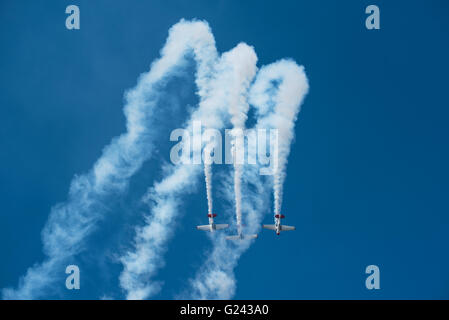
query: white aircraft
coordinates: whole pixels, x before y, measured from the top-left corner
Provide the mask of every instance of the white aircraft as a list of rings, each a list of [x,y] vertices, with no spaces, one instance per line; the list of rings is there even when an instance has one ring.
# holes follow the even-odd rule
[[[281,225],[281,219],[285,218],[285,216],[283,215],[276,214],[275,217],[275,224],[273,225],[263,225],[262,227],[266,229],[273,230],[275,231],[277,235],[280,235],[280,232],[283,231],[291,231],[297,229],[293,226]]]
[[[226,237],[227,240],[239,240],[254,239],[258,237],[257,234],[247,235],[243,234],[241,226],[238,226],[238,233],[237,235],[227,236]]]
[[[226,224],[215,224],[214,221],[214,217],[218,216],[215,214],[208,214],[209,222],[209,224],[207,225],[201,225],[197,226],[197,229],[200,230],[208,231],[213,232],[216,230],[224,229],[228,227],[230,225]]]

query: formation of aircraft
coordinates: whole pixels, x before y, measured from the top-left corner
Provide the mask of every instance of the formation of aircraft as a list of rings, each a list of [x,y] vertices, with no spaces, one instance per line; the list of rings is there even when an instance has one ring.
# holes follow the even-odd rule
[[[282,225],[280,220],[286,217],[281,214],[274,214],[274,224],[262,225],[262,228],[272,230],[279,236],[282,231],[292,231],[296,229],[294,226]],[[239,220],[237,217],[237,234],[235,235],[226,236],[227,240],[239,241],[258,238],[258,234],[244,234],[242,230],[241,217],[241,215]],[[197,230],[202,230],[212,232],[230,227],[228,224],[214,224],[214,218],[218,215],[214,214],[208,214],[209,221],[209,225],[201,225],[197,226]],[[235,155],[234,151],[235,145],[233,145],[231,150],[233,158],[235,165]],[[211,210],[209,207],[209,213]],[[207,172],[205,169],[205,174]]]
[[[275,217],[275,224],[267,225],[262,225],[262,228],[272,230],[274,230],[278,236],[281,231],[292,231],[296,229],[294,226],[282,225],[280,220],[286,217],[285,216],[276,214]],[[199,230],[213,232],[217,230],[225,229],[229,227],[229,224],[214,224],[214,218],[218,215],[214,214],[208,214],[209,224],[205,225],[200,225],[196,227]],[[226,240],[241,240],[254,239],[259,236],[256,234],[244,234],[242,230],[242,226],[237,226],[238,231],[236,235],[226,236]]]
[[[201,225],[197,226],[197,229],[200,230],[212,232],[218,230],[224,229],[230,226],[227,224],[215,224],[214,222],[214,218],[218,215],[216,214],[208,214],[209,222],[209,224],[205,225]]]
[[[292,231],[296,229],[294,226],[290,226],[284,225],[281,224],[281,219],[285,218],[285,216],[283,215],[276,214],[275,217],[275,224],[273,225],[262,225],[263,228],[275,231],[277,235],[280,235],[280,232],[283,231]]]

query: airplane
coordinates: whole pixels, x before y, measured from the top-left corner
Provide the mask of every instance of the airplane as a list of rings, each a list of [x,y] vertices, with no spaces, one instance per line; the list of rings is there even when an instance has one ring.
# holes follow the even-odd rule
[[[241,226],[239,226],[238,229],[238,233],[237,235],[227,236],[226,237],[227,240],[239,240],[254,239],[258,237],[258,235],[256,234],[249,235],[243,234]]]
[[[207,225],[200,225],[196,227],[199,230],[214,232],[216,230],[220,230],[229,227],[229,225],[227,224],[215,224],[214,222],[214,218],[218,215],[216,214],[208,214],[209,222],[209,224]]]
[[[280,235],[280,232],[283,231],[291,231],[297,229],[293,226],[281,225],[281,219],[285,218],[285,216],[283,215],[276,214],[275,217],[275,224],[273,225],[262,225],[263,228],[275,231],[277,235]]]

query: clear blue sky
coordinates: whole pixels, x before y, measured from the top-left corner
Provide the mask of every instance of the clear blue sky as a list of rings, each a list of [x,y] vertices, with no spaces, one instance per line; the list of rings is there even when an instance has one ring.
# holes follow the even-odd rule
[[[65,200],[72,176],[87,172],[112,138],[124,132],[123,95],[158,56],[170,26],[184,18],[206,19],[212,28],[220,53],[243,41],[255,47],[260,66],[288,56],[305,66],[311,85],[296,126],[296,139],[290,155],[283,205],[286,222],[296,226],[298,230],[277,237],[266,229],[242,257],[236,270],[237,286],[235,299],[410,299],[449,298],[449,232],[448,177],[449,100],[447,92],[449,68],[449,2],[443,1],[163,1],[1,1],[0,6],[0,147],[0,288],[14,286],[30,266],[44,259],[40,234],[52,206]],[[150,162],[132,179],[129,192],[118,202],[87,241],[86,250],[70,262],[80,265],[82,289],[75,292],[64,290],[49,298],[97,299],[101,294],[123,299],[117,280],[122,267],[113,258],[131,243],[134,225],[141,223],[140,197],[160,174],[155,163]],[[210,242],[205,235],[194,230],[194,226],[205,221],[206,201],[202,187],[187,198],[182,215],[166,256],[166,265],[155,278],[166,283],[156,299],[170,299],[186,287],[186,281],[202,262],[203,252]],[[369,31],[365,28],[365,6],[377,3],[381,12],[381,30]],[[70,31],[65,28],[65,6],[77,3],[81,12],[81,30]],[[379,265],[381,290],[366,290],[364,268],[371,264]],[[194,101],[193,95],[186,94],[184,104]]]

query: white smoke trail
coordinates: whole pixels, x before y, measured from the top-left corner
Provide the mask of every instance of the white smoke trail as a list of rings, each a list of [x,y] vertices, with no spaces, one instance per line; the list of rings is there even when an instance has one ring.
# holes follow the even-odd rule
[[[274,200],[274,214],[280,214],[282,202],[283,189],[283,185],[286,175],[286,169],[287,161],[290,151],[290,146],[294,136],[294,126],[303,100],[308,91],[309,86],[303,67],[297,65],[293,60],[280,60],[280,61],[262,68],[259,73],[256,81],[252,87],[251,92],[251,104],[257,108],[260,125],[266,128],[273,128],[278,130],[278,165],[275,169],[273,180]],[[272,93],[277,88],[277,94],[273,96]]]
[[[280,60],[261,69],[258,73],[255,81],[250,90],[249,102],[257,108],[257,121],[254,128],[259,129],[277,128],[282,141],[279,141],[279,154],[283,164],[276,173],[285,172],[285,168],[291,142],[294,135],[294,126],[301,102],[308,90],[308,82],[302,66],[298,66],[294,61],[286,60]],[[251,241],[243,241],[235,244],[225,240],[221,236],[220,241],[214,240],[211,252],[206,253],[208,257],[199,269],[194,278],[189,280],[190,287],[179,297],[190,299],[229,299],[234,296],[236,287],[234,271],[240,257],[251,245]],[[245,165],[242,177],[245,188],[244,211],[248,213],[248,231],[252,233],[257,231],[267,207],[269,191],[269,186],[259,173],[260,165]],[[225,194],[229,200],[233,198],[232,191],[228,190]]]
[[[229,107],[229,111],[231,118],[231,122],[233,126],[234,138],[233,150],[234,170],[234,183],[235,203],[237,227],[239,228],[239,232],[241,232],[242,212],[241,182],[242,176],[242,159],[244,143],[243,140],[243,132],[247,118],[247,114],[249,109],[249,105],[247,101],[247,95],[249,86],[255,75],[257,70],[256,64],[257,62],[257,56],[253,51],[252,55],[247,57],[248,61],[240,71],[234,74],[235,79],[232,81],[230,90],[235,92],[232,96]],[[248,46],[245,44],[239,44],[239,46]],[[233,57],[237,59],[241,57]]]
[[[171,175],[153,187],[145,197],[154,203],[151,208],[152,214],[145,217],[145,225],[141,227],[136,228],[136,235],[134,241],[134,247],[133,251],[129,251],[120,258],[124,268],[120,276],[120,285],[126,292],[126,298],[131,300],[144,299],[157,293],[161,287],[162,283],[156,281],[150,282],[151,278],[155,275],[158,269],[164,265],[162,256],[166,249],[166,245],[173,233],[175,219],[180,211],[181,197],[188,190],[192,190],[196,183],[195,179],[199,174],[200,171],[198,166],[181,165],[171,168]]]
[[[210,164],[206,164],[205,162],[204,167],[204,168],[206,187],[206,191],[208,206],[208,213],[210,216],[213,212],[213,207],[212,188],[212,169]]]
[[[234,164],[234,185],[235,201],[236,217],[236,221],[239,232],[241,232],[242,222],[241,201],[242,203],[241,194],[241,182],[242,170],[241,165],[238,164]]]
[[[152,208],[152,215],[145,216],[145,226],[136,228],[136,235],[134,239],[134,251],[127,251],[120,259],[124,268],[120,275],[120,285],[126,293],[126,298],[132,300],[143,299],[158,292],[161,285],[159,282],[148,283],[149,279],[156,273],[157,269],[163,266],[163,262],[159,257],[165,252],[165,245],[172,235],[174,219],[177,215],[180,202],[180,193],[185,190],[191,190],[195,185],[195,177],[198,173],[198,167],[184,164],[180,164],[176,166],[170,166],[168,175],[160,182],[155,184],[144,197],[148,201],[153,202]],[[219,98],[215,89],[214,96],[210,96],[211,83],[214,83],[214,76],[212,70],[216,68],[217,55],[212,34],[207,24],[203,22],[198,25],[202,29],[202,33],[192,33],[184,36],[194,37],[200,35],[199,42],[183,42],[184,46],[178,49],[185,52],[189,48],[193,49],[194,57],[197,63],[204,59],[210,61],[207,65],[211,74],[209,81],[205,82],[196,80],[200,99],[200,108],[193,113],[187,124],[187,130],[192,130],[193,121],[203,119],[205,114],[213,112],[217,104],[214,100]],[[221,119],[214,117],[208,118],[212,125],[220,126]],[[200,49],[204,46],[203,41],[211,48],[205,52]],[[201,57],[204,53],[208,57]],[[201,74],[197,71],[197,77]],[[202,67],[199,63],[198,68]]]
[[[46,258],[42,263],[29,268],[26,274],[21,278],[17,289],[7,288],[2,290],[4,299],[34,299],[43,295],[59,279],[58,274],[64,274],[64,262],[70,257],[82,251],[85,239],[94,230],[96,223],[105,213],[111,196],[125,192],[130,177],[141,167],[142,163],[150,158],[157,132],[153,127],[152,115],[157,109],[159,91],[170,75],[184,64],[184,57],[187,49],[193,45],[198,62],[196,82],[201,94],[205,94],[204,89],[207,83],[211,65],[216,55],[214,40],[206,24],[201,22],[188,22],[183,20],[171,28],[167,41],[161,52],[161,57],[152,64],[150,71],[141,75],[135,88],[127,92],[126,97],[127,102],[124,108],[127,132],[116,138],[104,149],[103,153],[89,173],[74,178],[71,184],[67,202],[53,207],[45,227],[42,232],[43,248]]]
[[[151,214],[145,217],[146,222],[145,226],[136,228],[136,233],[133,250],[126,252],[121,259],[124,268],[120,276],[120,285],[125,291],[128,299],[142,299],[147,298],[158,291],[160,287],[160,283],[151,280],[163,263],[162,256],[166,249],[166,245],[173,232],[175,219],[179,213],[179,208],[182,195],[191,190],[196,183],[200,171],[197,167],[187,164],[179,164],[171,167],[170,173],[160,182],[150,189],[146,197],[152,200]],[[235,73],[241,73],[248,63],[253,63],[254,52],[252,48],[243,44],[241,44],[222,55],[216,66],[214,78],[210,79],[207,94],[201,95],[198,109],[194,112],[187,124],[187,129],[190,133],[194,122],[200,120],[205,128],[222,129],[227,119],[227,109],[235,95],[241,94],[238,90],[231,90],[234,86],[238,88],[245,87],[252,80],[245,77],[236,77]]]

